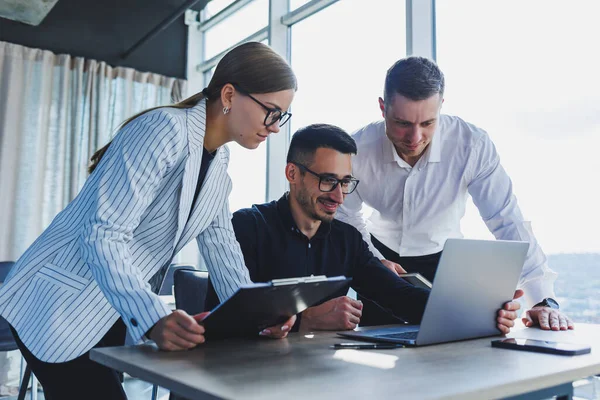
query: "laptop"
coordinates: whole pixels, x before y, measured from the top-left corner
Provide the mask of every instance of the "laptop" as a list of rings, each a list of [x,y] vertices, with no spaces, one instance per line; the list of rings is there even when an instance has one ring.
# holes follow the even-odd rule
[[[496,335],[501,334],[496,326],[497,311],[512,298],[520,277],[529,245],[528,242],[494,240],[448,239],[445,243],[435,276],[435,280],[420,325],[406,325],[358,331],[339,332],[338,335],[352,339],[375,342],[388,342],[414,346],[426,345]]]

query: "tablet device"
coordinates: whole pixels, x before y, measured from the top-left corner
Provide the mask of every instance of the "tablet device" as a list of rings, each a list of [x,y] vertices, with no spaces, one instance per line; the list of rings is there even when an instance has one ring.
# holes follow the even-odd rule
[[[239,337],[256,337],[263,329],[283,323],[291,317],[324,300],[333,294],[348,287],[351,279],[341,276],[328,278],[323,276],[305,277],[275,280],[265,283],[257,283],[240,287],[231,297],[214,308],[211,312],[202,322],[206,330],[205,337],[209,339]]]
[[[400,277],[408,282],[414,286],[427,289],[431,289],[433,284],[420,274],[418,273],[407,273],[405,274],[400,274],[399,277]]]

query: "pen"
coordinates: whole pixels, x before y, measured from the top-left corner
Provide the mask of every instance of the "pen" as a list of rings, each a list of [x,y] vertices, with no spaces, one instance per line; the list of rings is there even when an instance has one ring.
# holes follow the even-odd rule
[[[406,347],[401,344],[389,343],[337,343],[330,347],[336,349],[388,349],[401,348]]]

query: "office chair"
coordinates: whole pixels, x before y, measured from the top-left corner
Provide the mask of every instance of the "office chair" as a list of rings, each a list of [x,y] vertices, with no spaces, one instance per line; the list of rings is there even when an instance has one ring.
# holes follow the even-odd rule
[[[13,336],[8,323],[4,318],[0,317],[0,352],[6,352],[18,350],[18,347]],[[24,374],[21,374],[22,376],[19,388],[18,400],[24,400],[26,395],[28,384],[31,377],[32,383],[31,400],[37,400],[37,379],[32,375],[30,367],[26,366]],[[2,261],[0,264],[0,283],[3,283],[15,262],[9,261]],[[21,373],[23,370],[24,359],[21,359]]]
[[[171,264],[168,268],[166,272],[158,292],[158,295],[173,295],[172,290],[174,283],[174,275],[176,271],[181,269],[190,270],[198,270],[195,266],[191,264]]]
[[[174,280],[176,308],[181,309],[191,315],[198,314],[204,312],[206,296],[208,289],[208,272],[202,271],[181,269],[174,272]]]

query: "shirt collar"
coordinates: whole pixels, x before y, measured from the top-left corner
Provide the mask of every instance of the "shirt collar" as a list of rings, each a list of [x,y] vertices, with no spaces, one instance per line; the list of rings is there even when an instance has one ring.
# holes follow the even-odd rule
[[[428,157],[427,162],[432,163],[439,163],[441,160],[441,134],[440,123],[438,119],[438,124],[432,140],[429,146],[428,153]]]
[[[382,126],[384,130],[382,137],[382,148],[383,156],[382,158],[384,163],[396,163],[401,167],[411,169],[411,166],[399,156],[394,146],[385,133],[385,122]],[[424,157],[423,164],[432,163],[439,163],[441,160],[441,147],[440,126],[438,124],[432,140],[425,153],[423,156]]]
[[[382,137],[382,147],[383,155],[382,160],[383,158],[384,163],[390,163],[397,162],[397,158],[398,156],[396,151],[392,143],[389,139],[385,133]]]
[[[277,206],[278,212],[284,224],[285,229],[293,231],[305,237],[305,236],[302,232],[297,226],[292,216],[289,201],[289,192],[286,192],[277,202]],[[331,228],[331,223],[327,223],[322,221],[320,225],[318,230],[315,235],[311,240],[317,238],[321,238],[325,237],[330,234]]]

